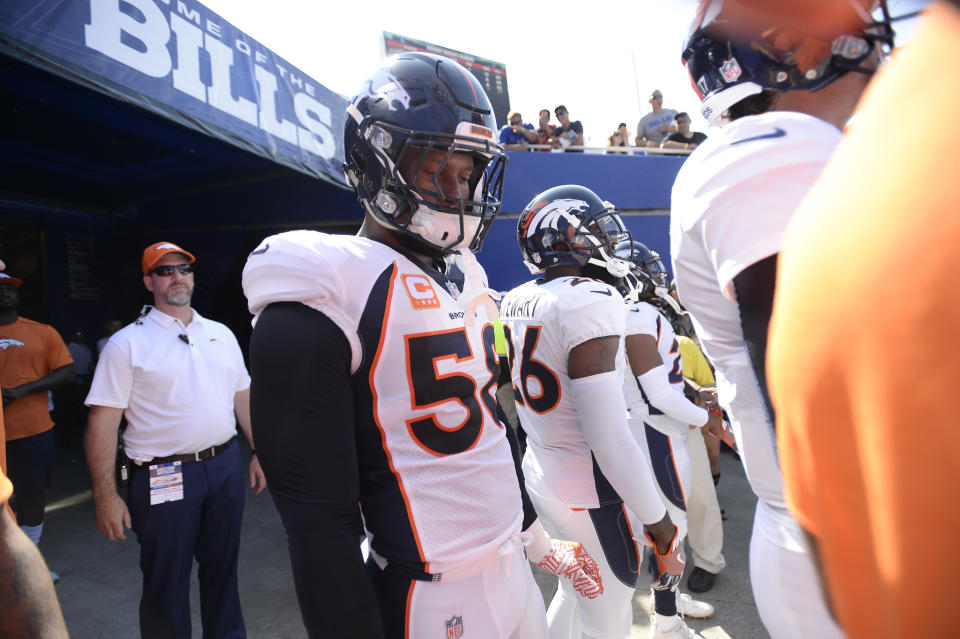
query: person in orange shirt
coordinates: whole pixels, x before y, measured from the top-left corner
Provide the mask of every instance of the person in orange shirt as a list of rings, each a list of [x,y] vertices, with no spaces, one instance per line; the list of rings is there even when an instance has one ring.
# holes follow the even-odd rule
[[[47,391],[73,381],[75,374],[72,359],[60,335],[50,326],[18,316],[20,279],[0,272],[0,386],[2,392],[8,474],[17,490],[12,501],[19,525],[34,543],[38,543],[43,529],[45,500],[54,456],[53,423],[49,413]]]
[[[53,639],[65,638],[69,636],[50,576],[42,557],[34,545],[18,527],[5,506],[14,488],[8,478],[0,470],[0,575],[4,576],[0,581],[0,636],[9,639],[26,639],[32,637],[41,637]]]
[[[768,382],[777,415],[779,449],[789,508],[814,541],[834,615],[850,638],[955,637],[957,623],[948,614],[955,608],[956,532],[960,527],[956,475],[960,462],[960,433],[952,401],[957,351],[936,327],[960,327],[960,303],[955,274],[960,271],[959,180],[949,178],[960,143],[960,128],[920,127],[908,137],[889,135],[901,122],[904,96],[921,105],[929,122],[953,122],[960,93],[960,68],[954,63],[960,32],[960,2],[942,0],[932,3],[913,38],[873,80],[846,137],[788,226],[781,253],[768,353]]]

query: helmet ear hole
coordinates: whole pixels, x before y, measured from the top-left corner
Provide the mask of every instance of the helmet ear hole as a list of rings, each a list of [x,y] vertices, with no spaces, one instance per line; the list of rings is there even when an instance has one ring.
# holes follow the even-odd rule
[[[351,149],[350,156],[351,163],[352,163],[356,170],[362,172],[366,170],[366,163],[361,153],[355,148]]]

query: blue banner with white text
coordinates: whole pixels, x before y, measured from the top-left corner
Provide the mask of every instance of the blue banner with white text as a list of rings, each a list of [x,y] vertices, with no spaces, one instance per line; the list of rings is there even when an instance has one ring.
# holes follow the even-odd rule
[[[301,171],[344,186],[342,134],[347,99],[318,83],[198,2],[191,0],[3,0],[0,4],[0,42],[3,52],[129,103],[133,103],[202,132]]]

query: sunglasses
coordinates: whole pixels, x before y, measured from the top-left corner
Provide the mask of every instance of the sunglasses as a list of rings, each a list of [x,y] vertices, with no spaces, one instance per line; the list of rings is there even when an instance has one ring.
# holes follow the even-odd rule
[[[563,110],[555,112],[557,113],[554,114],[559,117],[559,116],[566,115],[567,113],[567,111],[561,111]]]
[[[193,272],[193,264],[181,264],[179,265],[165,265],[157,267],[150,271],[150,273],[161,277],[168,277],[173,275],[175,269],[177,271],[182,275],[186,275]]]

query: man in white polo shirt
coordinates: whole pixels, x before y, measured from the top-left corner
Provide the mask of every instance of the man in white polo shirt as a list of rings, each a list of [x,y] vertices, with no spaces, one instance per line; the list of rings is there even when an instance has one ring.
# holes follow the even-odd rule
[[[189,306],[194,287],[193,255],[173,243],[159,242],[146,248],[142,259],[143,283],[154,296],[154,307],[146,307],[141,317],[112,336],[102,352],[86,403],[91,408],[86,448],[92,479],[98,529],[110,540],[125,540],[124,528],[133,528],[140,544],[143,591],[140,606],[141,637],[190,637],[189,585],[194,555],[198,558],[203,635],[220,639],[246,637],[237,588],[237,564],[244,493],[240,449],[236,442],[238,422],[254,453],[249,466],[250,487],[259,495],[266,483],[254,450],[249,417],[249,378],[237,340],[227,327],[201,316]],[[123,415],[129,424],[123,434],[123,450],[130,463],[126,502],[117,491],[115,477],[117,431]]]

